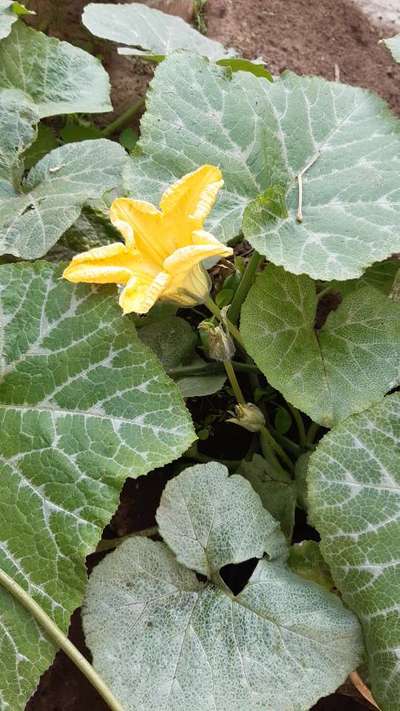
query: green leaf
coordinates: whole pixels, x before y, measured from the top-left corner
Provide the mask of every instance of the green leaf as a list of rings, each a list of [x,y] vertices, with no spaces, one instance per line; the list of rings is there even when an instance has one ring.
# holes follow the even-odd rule
[[[265,118],[268,112],[267,93],[268,82],[247,72],[232,73],[228,70],[210,63],[202,57],[176,52],[160,64],[156,71],[146,102],[147,109],[141,121],[141,136],[133,160],[128,163],[125,175],[125,185],[128,193],[157,204],[163,191],[174,181],[205,163],[217,164],[223,172],[224,187],[206,225],[221,241],[227,242],[240,233],[244,207],[268,188],[286,183],[286,170],[281,158],[281,147],[273,140]]]
[[[332,289],[339,291],[343,297],[352,291],[366,285],[370,285],[387,295],[391,293],[392,288],[396,274],[400,266],[399,259],[391,259],[372,265],[359,279],[349,280],[344,282],[340,281],[331,281]]]
[[[80,141],[98,139],[102,137],[102,131],[95,126],[70,122],[66,124],[60,131],[60,136],[64,143],[78,142]]]
[[[184,473],[169,482],[163,494],[156,517],[163,539],[175,554],[178,562],[201,574],[211,578],[225,565],[243,562],[254,557],[261,558],[266,551],[272,560],[286,554],[286,546],[277,521],[265,510],[259,497],[250,485],[242,476],[228,476],[227,468],[215,461],[205,465],[197,465],[186,469]]]
[[[385,44],[392,54],[393,58],[396,62],[400,63],[400,33],[390,38],[383,40],[384,44]]]
[[[320,546],[316,541],[309,540],[305,540],[300,543],[294,545],[290,547],[289,552],[288,564],[292,571],[303,577],[316,583],[331,591],[335,588],[329,568],[321,553]]]
[[[83,209],[77,220],[73,224],[63,235],[61,239],[61,243],[74,252],[83,252],[93,248],[116,242],[121,241],[121,235],[111,223],[107,214],[87,203]]]
[[[288,217],[271,224],[268,211],[260,212],[244,221],[243,232],[254,248],[273,262],[296,274],[305,273],[316,279],[348,279],[360,276],[368,265],[384,259],[400,249],[400,195],[397,160],[400,153],[400,124],[382,100],[367,91],[314,77],[306,78],[287,73],[280,81],[265,85],[269,104],[265,120],[279,142],[290,182],[287,195]],[[301,224],[296,220],[298,204],[299,186],[296,178],[303,170],[303,220]]]
[[[274,419],[274,426],[278,433],[282,434],[286,434],[290,429],[292,425],[292,417],[289,411],[284,407],[280,407],[277,408]]]
[[[138,56],[151,59],[154,54],[159,59],[176,50],[188,50],[205,56],[213,60],[232,55],[233,51],[226,51],[222,44],[206,37],[194,29],[181,18],[176,16],[167,14],[139,3],[132,3],[128,5],[120,5],[97,3],[91,3],[85,7],[81,21],[94,36],[131,46],[119,48],[119,54]]]
[[[180,365],[190,360],[193,355],[197,339],[189,323],[180,317],[171,316],[159,320],[144,326],[139,330],[139,336],[144,343],[156,354],[166,370]]]
[[[381,404],[348,419],[324,437],[310,461],[309,480],[309,502],[312,522],[321,534],[323,555],[330,566],[334,580],[347,604],[356,612],[362,623],[369,660],[369,670],[373,694],[382,711],[398,711],[400,694],[400,676],[398,672],[400,663],[400,567],[398,557],[400,544],[400,394],[396,393],[385,398]]]
[[[161,313],[159,318],[154,320],[140,328],[139,333],[140,338],[152,349],[175,382],[184,398],[198,397],[213,394],[222,388],[226,379],[226,372],[208,372],[209,366],[213,367],[214,364],[208,364],[196,354],[195,349],[197,338],[188,322],[181,318],[173,315],[169,316]]]
[[[98,565],[90,578],[84,611],[84,630],[97,668],[127,711],[202,711],[206,708],[221,711],[249,711],[284,708],[288,711],[308,710],[319,697],[333,691],[359,662],[361,649],[358,623],[337,597],[292,573],[282,559],[282,535],[248,483],[240,477],[230,476],[221,464],[213,463],[187,469],[167,484],[157,516],[161,534],[173,547],[178,558],[199,571],[216,571],[213,580],[201,583],[194,572],[179,564],[166,544],[132,537]],[[265,544],[273,559],[261,559],[243,591],[234,597],[217,572],[220,565],[261,555]]]
[[[8,36],[11,31],[13,23],[19,18],[15,11],[13,6],[16,4],[11,0],[0,0],[0,40]]]
[[[200,357],[195,354],[191,361],[184,366],[169,370],[169,374],[177,384],[182,395],[185,399],[197,397],[203,397],[214,394],[223,388],[226,381],[226,373],[224,369],[218,370],[218,364],[205,361]],[[213,368],[215,365],[217,369]]]
[[[308,511],[308,498],[307,483],[309,460],[312,452],[305,452],[297,460],[295,466],[295,483],[297,494],[297,505],[305,511]]]
[[[23,157],[24,161],[24,165],[26,169],[30,169],[40,160],[52,150],[59,146],[56,135],[53,129],[45,124],[40,123],[38,127],[38,132],[37,137],[33,144],[26,150]]]
[[[135,148],[139,138],[138,133],[134,131],[131,127],[126,127],[120,134],[118,139],[120,143],[126,150],[131,151]]]
[[[138,338],[131,319],[122,316],[113,289],[104,287],[97,290],[85,285],[74,286],[61,279],[61,270],[48,263],[0,266],[1,311],[3,323],[0,398],[1,439],[0,566],[30,593],[60,627],[66,632],[71,612],[80,604],[86,581],[85,556],[94,550],[104,528],[117,506],[121,487],[127,477],[137,477],[178,457],[195,438],[190,419],[175,385],[167,378],[156,358]],[[51,662],[55,649],[39,634],[34,622],[6,593],[0,591],[0,671],[1,707],[22,711],[41,674]]]
[[[68,144],[54,150],[33,167],[23,184],[20,195],[0,197],[0,254],[12,254],[19,257],[30,259],[41,257],[56,243],[59,238],[77,219],[85,202],[91,198],[99,197],[119,184],[126,155],[121,146],[105,139],[101,139],[73,144]]]
[[[256,199],[243,223],[243,232],[258,252],[294,273],[307,273],[313,278],[325,280],[356,278],[371,264],[384,259],[400,249],[400,201],[398,157],[400,153],[399,123],[382,101],[367,91],[317,78],[303,78],[288,73],[273,84],[243,71],[232,74],[198,56],[176,52],[157,68],[141,124],[142,133],[136,158],[127,170],[126,181],[127,191],[156,203],[167,184],[207,162],[220,165],[226,185],[208,224],[223,242],[240,234],[244,209]],[[269,206],[262,209],[257,197],[275,185],[283,185],[287,190],[285,215],[272,218]],[[303,170],[303,223],[296,221],[299,193],[298,174]]]
[[[217,60],[217,64],[221,66],[228,67],[232,72],[241,71],[249,72],[258,77],[262,77],[272,82],[273,78],[270,72],[265,67],[263,62],[253,61],[239,57],[230,57]]]
[[[10,89],[0,90],[0,206],[3,199],[13,195],[22,178],[24,167],[22,156],[26,148],[34,141],[37,134],[36,125],[39,119],[34,105],[29,101],[23,93],[18,90]],[[0,223],[2,218],[1,214]]]
[[[8,37],[0,43],[0,88],[17,88],[24,92],[35,104],[41,118],[58,114],[73,113],[93,113],[111,111],[112,107],[109,98],[110,87],[108,76],[98,60],[86,52],[66,42],[62,42],[26,26],[23,22],[17,22]]]
[[[293,532],[296,501],[296,492],[295,483],[286,472],[280,469],[276,471],[261,455],[255,454],[251,461],[243,460],[239,468],[238,472],[249,481],[255,491],[259,495],[264,507],[275,519],[280,522],[282,530],[289,541],[291,540]]]
[[[346,295],[336,311],[331,312],[320,330],[314,328],[318,300],[314,282],[307,276],[295,276],[274,265],[268,265],[253,286],[242,309],[241,331],[247,350],[273,387],[280,391],[288,401],[310,416],[317,423],[330,427],[352,414],[379,402],[399,381],[400,307],[371,286],[365,286]]]

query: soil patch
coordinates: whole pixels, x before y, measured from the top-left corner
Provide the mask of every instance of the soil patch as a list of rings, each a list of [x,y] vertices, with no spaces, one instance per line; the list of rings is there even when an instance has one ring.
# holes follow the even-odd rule
[[[206,15],[209,35],[228,46],[233,46],[248,58],[262,56],[272,71],[277,74],[287,69],[303,74],[319,75],[331,80],[335,80],[335,65],[337,65],[341,82],[372,89],[385,99],[400,114],[400,67],[393,62],[391,56],[379,40],[393,34],[393,27],[376,29],[360,9],[347,0],[260,0],[209,0]]]

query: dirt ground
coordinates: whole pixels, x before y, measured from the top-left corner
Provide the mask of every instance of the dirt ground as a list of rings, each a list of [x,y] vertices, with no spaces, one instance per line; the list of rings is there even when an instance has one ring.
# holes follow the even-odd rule
[[[357,0],[358,6],[347,0],[209,0],[205,17],[210,36],[238,49],[247,58],[263,56],[272,72],[278,73],[287,68],[303,74],[318,74],[334,80],[336,64],[342,81],[372,89],[385,98],[400,115],[400,68],[393,63],[389,54],[379,42],[380,38],[394,34],[394,25],[388,22],[396,21],[399,8],[397,0],[386,0],[382,3]],[[39,11],[35,22],[43,23],[43,18],[49,18],[46,22],[49,33],[61,37],[100,55],[111,76],[113,88],[112,99],[117,113],[133,101],[143,92],[151,74],[150,68],[118,56],[113,48],[91,38],[81,26],[79,20],[85,1],[31,0],[30,6]],[[37,691],[26,707],[26,711],[107,711],[107,708],[92,688],[63,654],[59,653],[53,666],[43,677]],[[154,525],[154,516],[162,489],[171,472],[166,468],[138,481],[128,481],[124,489],[119,511],[107,533],[109,537],[120,535]],[[355,698],[342,694],[335,694],[316,705],[315,711],[356,711],[367,708]],[[375,20],[379,19],[379,3],[394,15],[387,14],[388,26],[372,24],[359,8],[360,4],[367,5]],[[86,654],[78,614],[74,614],[71,626],[71,638]],[[186,18],[190,15],[190,3],[185,0],[165,0],[170,11],[178,5]],[[109,122],[113,116],[105,115],[99,122]],[[147,0],[148,4],[155,3],[161,6],[163,0]],[[89,564],[96,563],[93,556]]]

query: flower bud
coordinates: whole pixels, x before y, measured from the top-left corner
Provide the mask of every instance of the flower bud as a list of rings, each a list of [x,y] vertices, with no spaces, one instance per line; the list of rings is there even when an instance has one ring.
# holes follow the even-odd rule
[[[231,360],[235,352],[235,347],[232,339],[229,334],[225,332],[224,328],[220,325],[215,326],[208,323],[210,322],[202,322],[199,327],[204,332],[207,334],[208,346],[208,353],[211,358],[218,361],[222,361]]]
[[[265,425],[265,419],[261,410],[253,403],[248,403],[244,404],[239,404],[235,406],[234,417],[226,420],[242,427],[251,432],[259,432]]]

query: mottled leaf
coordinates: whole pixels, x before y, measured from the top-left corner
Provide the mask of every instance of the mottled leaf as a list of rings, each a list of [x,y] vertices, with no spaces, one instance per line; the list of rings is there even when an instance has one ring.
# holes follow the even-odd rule
[[[229,73],[197,56],[176,52],[158,67],[152,84],[142,125],[142,135],[138,145],[141,150],[127,171],[126,183],[128,191],[155,202],[168,183],[206,162],[218,164],[224,173],[225,187],[209,224],[220,239],[227,241],[240,233],[244,209],[248,207],[243,224],[244,235],[256,249],[274,263],[296,274],[305,273],[318,280],[349,279],[360,276],[368,266],[400,250],[400,122],[390,112],[384,102],[367,91],[318,78],[298,77],[290,73],[273,83],[245,72]],[[268,205],[263,207],[257,197],[275,184],[284,186],[286,193],[285,214],[272,216]],[[297,177],[301,172],[303,189],[302,222],[297,221],[299,186]]]
[[[30,593],[63,630],[67,630],[71,613],[80,604],[86,581],[85,556],[94,550],[104,528],[117,506],[121,487],[126,477],[137,477],[178,457],[195,439],[190,419],[175,385],[166,377],[154,354],[138,339],[131,318],[123,317],[112,288],[102,287],[98,291],[86,285],[75,287],[60,278],[61,270],[48,263],[0,266],[1,311],[3,328],[0,379],[0,475],[2,495],[0,501],[0,566],[26,590]],[[27,613],[4,592],[0,591],[0,708],[22,711],[41,674],[51,662],[55,649],[41,635]]]
[[[360,661],[361,646],[358,623],[337,597],[292,573],[280,556],[260,560],[248,583],[238,595],[233,596],[216,571],[212,581],[201,583],[192,571],[179,564],[165,543],[132,537],[96,567],[90,579],[84,610],[84,629],[96,666],[127,711],[203,711],[210,709],[221,711],[260,711],[265,709],[308,710],[319,697],[333,691]],[[277,526],[247,482],[240,477],[227,477],[227,471],[221,464],[214,463],[188,469],[166,485],[158,515],[161,535],[172,543],[178,557],[197,569],[208,570],[228,561],[261,554],[263,539],[271,552],[271,544],[277,535]],[[173,533],[171,525],[174,515],[179,535]]]
[[[119,184],[126,155],[121,146],[105,139],[100,139],[76,144],[69,144],[53,150],[34,166],[23,183],[19,194],[0,196],[0,253],[6,253],[29,259],[41,257],[55,244],[60,237],[77,219],[85,202],[91,198],[99,197]]]
[[[79,112],[90,113],[112,111],[109,96],[110,86],[108,76],[98,59],[79,48],[28,27],[22,22],[17,22],[8,37],[0,42],[0,88],[16,88],[24,92],[35,104],[40,117]]]
[[[85,8],[82,18],[82,22],[93,35],[130,46],[119,48],[120,54],[162,58],[176,50],[188,50],[208,57],[213,60],[232,55],[232,51],[226,51],[222,44],[206,37],[194,29],[181,18],[138,3],[131,3],[127,5],[118,5],[107,3],[90,3]]]
[[[295,483],[287,473],[283,469],[275,470],[262,456],[255,454],[251,461],[243,460],[239,468],[238,473],[245,477],[250,483],[257,494],[259,495],[264,507],[276,520],[280,522],[282,529],[287,539],[291,540],[294,524],[294,519],[296,503],[296,490]]]
[[[400,33],[390,38],[383,40],[385,44],[391,52],[393,57],[396,62],[400,63]]]
[[[141,135],[135,157],[129,163],[124,177],[128,193],[157,204],[162,193],[174,180],[206,163],[218,165],[223,172],[224,188],[206,224],[218,238],[225,242],[239,234],[244,209],[248,203],[274,184],[286,183],[286,171],[280,155],[280,145],[272,140],[270,129],[266,121],[268,108],[267,91],[268,82],[247,72],[231,73],[228,69],[210,64],[205,58],[185,53],[175,53],[160,64],[156,71],[146,102],[147,109],[141,121]]]
[[[386,397],[381,404],[349,418],[324,437],[310,460],[309,479],[309,508],[312,522],[321,534],[322,553],[330,566],[334,580],[347,604],[356,612],[362,624],[369,661],[369,672],[373,694],[382,711],[398,711],[400,695],[400,566],[399,561],[400,539],[400,394],[396,393]]]
[[[303,540],[302,542],[292,545],[289,550],[288,564],[292,571],[305,578],[319,584],[331,592],[335,587],[331,576],[329,567],[322,556],[319,543],[313,540]]]
[[[241,330],[246,348],[273,387],[280,391],[288,401],[309,415],[315,422],[330,427],[352,414],[379,402],[399,381],[400,321],[400,305],[393,302],[379,290],[367,285],[350,292],[335,311],[331,312],[320,329],[315,328],[318,301],[314,282],[307,276],[295,276],[274,265],[268,265],[253,286],[242,309]]]
[[[185,470],[184,475],[169,481],[163,493],[160,506],[157,512],[157,521],[165,541],[175,554],[179,562],[196,571],[211,578],[213,574],[225,565],[239,563],[254,557],[261,558],[266,550],[272,559],[278,557],[285,549],[284,539],[279,529],[279,525],[263,507],[260,499],[251,486],[243,477],[235,476],[228,477],[228,470],[220,464],[212,462],[206,465],[198,465]]]
[[[14,194],[20,183],[24,168],[24,164],[21,157],[27,147],[36,139],[36,125],[39,119],[35,106],[26,97],[23,93],[18,90],[10,89],[0,90],[0,210],[2,200]],[[0,223],[2,218],[2,212],[0,212]]]

